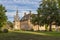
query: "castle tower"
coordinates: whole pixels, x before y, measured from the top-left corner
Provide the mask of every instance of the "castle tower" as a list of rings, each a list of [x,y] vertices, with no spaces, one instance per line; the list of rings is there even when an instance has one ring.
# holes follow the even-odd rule
[[[17,9],[16,14],[14,17],[14,30],[20,30],[20,19],[18,14],[18,10]]]

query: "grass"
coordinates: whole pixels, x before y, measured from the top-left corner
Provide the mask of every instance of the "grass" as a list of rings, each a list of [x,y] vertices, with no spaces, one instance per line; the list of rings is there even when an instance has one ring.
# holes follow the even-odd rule
[[[60,36],[60,32],[37,32],[39,33],[43,33],[49,36]]]
[[[13,32],[5,33],[0,33],[0,40],[60,40],[60,32],[37,32],[25,31],[17,31]]]

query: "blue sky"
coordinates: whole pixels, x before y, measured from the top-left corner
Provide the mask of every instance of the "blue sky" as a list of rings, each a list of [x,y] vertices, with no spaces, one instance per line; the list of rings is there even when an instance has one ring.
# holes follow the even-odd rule
[[[6,14],[8,18],[9,21],[13,21],[14,20],[14,16],[16,13],[17,8],[19,12],[19,16],[21,19],[24,14],[24,12],[28,13],[30,9],[32,12],[33,13],[38,13],[36,11],[39,5],[39,1],[42,1],[40,0],[0,0],[0,4],[2,4],[6,7],[7,11]]]

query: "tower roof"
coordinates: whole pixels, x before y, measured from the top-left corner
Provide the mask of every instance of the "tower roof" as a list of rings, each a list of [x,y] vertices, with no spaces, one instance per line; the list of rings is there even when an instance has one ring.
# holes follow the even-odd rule
[[[17,8],[16,15],[18,15],[18,10]]]
[[[18,14],[18,10],[16,10],[16,14],[14,18],[14,21],[20,21],[20,18]]]

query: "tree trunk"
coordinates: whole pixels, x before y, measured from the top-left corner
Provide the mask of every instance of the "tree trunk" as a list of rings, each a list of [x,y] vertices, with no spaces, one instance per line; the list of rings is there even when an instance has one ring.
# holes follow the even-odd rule
[[[50,23],[49,27],[49,31],[52,31],[52,27],[51,29],[52,25]]]
[[[39,24],[38,26],[38,32],[39,30]]]

